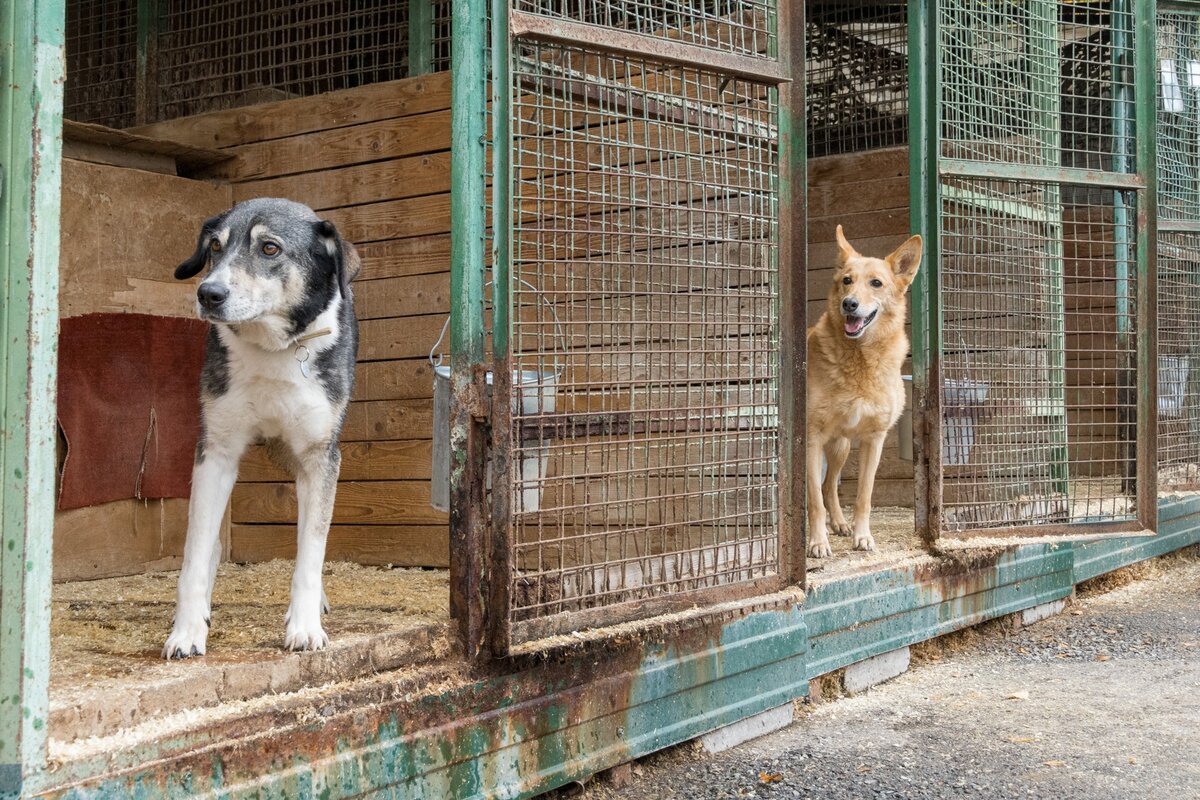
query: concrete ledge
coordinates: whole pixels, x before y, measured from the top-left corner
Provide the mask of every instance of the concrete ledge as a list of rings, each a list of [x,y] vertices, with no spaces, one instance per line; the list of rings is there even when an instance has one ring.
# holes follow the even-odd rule
[[[910,662],[910,648],[906,646],[853,664],[844,669],[843,688],[850,694],[861,692],[875,685],[899,676],[908,670]]]
[[[722,727],[700,737],[701,746],[707,753],[719,753],[730,749],[751,740],[786,727],[794,720],[794,705],[788,703]]]

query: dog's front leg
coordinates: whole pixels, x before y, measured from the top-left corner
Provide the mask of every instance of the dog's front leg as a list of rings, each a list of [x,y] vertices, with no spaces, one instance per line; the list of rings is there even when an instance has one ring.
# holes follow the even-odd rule
[[[845,536],[851,534],[851,529],[842,512],[838,489],[841,473],[847,460],[851,448],[850,440],[845,437],[839,437],[830,441],[825,447],[826,473],[823,486],[824,501],[829,518],[828,528],[835,534]]]
[[[335,443],[300,457],[297,475],[297,495],[299,508],[297,557],[291,588],[291,600],[286,619],[285,647],[294,650],[312,650],[324,648],[329,642],[321,624],[321,612],[325,602],[322,584],[322,571],[327,537],[332,515],[340,466],[340,451]]]
[[[817,558],[828,557],[832,555],[828,539],[826,510],[822,498],[821,466],[824,443],[816,437],[810,428],[806,443],[806,458],[808,497],[808,540],[807,553],[809,557]]]
[[[219,555],[220,526],[236,477],[240,452],[204,446],[198,449],[192,477],[192,492],[189,504],[189,520],[182,567],[177,588],[177,604],[172,631],[163,649],[163,658],[184,658],[205,654],[211,613],[211,595],[213,574]]]
[[[864,437],[860,446],[860,468],[858,492],[855,505],[853,534],[855,550],[871,551],[875,549],[875,543],[870,528],[870,517],[874,482],[886,436],[885,432]]]

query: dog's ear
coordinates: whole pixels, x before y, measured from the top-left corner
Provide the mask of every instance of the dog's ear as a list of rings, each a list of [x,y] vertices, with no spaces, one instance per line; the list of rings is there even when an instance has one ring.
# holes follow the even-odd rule
[[[850,258],[859,256],[859,254],[846,238],[844,234],[842,226],[839,224],[836,229],[836,239],[842,255],[843,262],[849,260]]]
[[[923,247],[923,241],[921,235],[914,235],[889,255],[885,259],[904,287],[908,286],[916,276],[922,259]]]
[[[201,227],[194,253],[186,260],[176,267],[174,274],[175,278],[181,280],[192,278],[204,269],[209,260],[210,254],[209,244],[212,236],[224,221],[228,211],[206,220]]]
[[[361,271],[362,265],[361,259],[356,249],[353,244],[343,239],[341,241],[342,257],[346,268],[347,280],[347,284],[357,278]]]
[[[324,254],[333,260],[340,290],[343,298],[350,298],[350,282],[358,273],[361,267],[361,261],[353,245],[343,240],[339,235],[334,224],[326,220],[322,220],[316,224],[317,233],[323,246]]]

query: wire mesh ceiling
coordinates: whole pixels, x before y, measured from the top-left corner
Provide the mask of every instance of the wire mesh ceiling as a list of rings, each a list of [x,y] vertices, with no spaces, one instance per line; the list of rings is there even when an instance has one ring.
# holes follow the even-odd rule
[[[942,157],[1004,165],[1025,177],[1009,180],[962,176],[942,179],[940,224],[943,523],[946,532],[1068,523],[1137,521],[1134,499],[1137,456],[1136,417],[1136,193],[1104,186],[1103,172],[1133,173],[1132,74],[1134,22],[1130,5],[1029,0],[1005,4],[947,2],[940,6]],[[1086,167],[1100,171],[1087,186],[1066,185],[1046,176],[1061,167]]]
[[[1158,240],[1159,426],[1158,445],[1160,490],[1173,491],[1200,488],[1200,342],[1196,341],[1200,323],[1200,231],[1195,228],[1200,219],[1200,11],[1160,10],[1157,19],[1158,163],[1159,233]]]
[[[69,2],[66,8],[66,81],[64,89],[64,115],[70,119],[83,122],[101,123],[120,128],[135,124],[136,100],[137,40],[137,0],[96,0],[92,2]]]
[[[216,0],[171,0],[159,17],[158,78],[160,118],[166,119],[271,100],[308,96],[407,76],[407,0],[365,4],[344,0]]]
[[[806,103],[809,157],[815,157],[905,145],[908,138],[908,110],[907,3],[806,3]]]
[[[361,3],[349,0],[163,0],[152,30],[147,30],[147,75],[140,76],[149,99],[142,122],[162,120],[281,99],[309,96],[408,76],[408,0]],[[133,0],[106,0],[94,3],[68,2],[67,27],[68,76],[65,109],[68,118],[120,127],[135,125],[138,72],[138,3]],[[434,21],[434,67],[449,69],[449,3],[437,3]]]
[[[764,578],[778,574],[778,326],[777,277],[778,207],[777,90],[703,71],[554,45],[516,43],[513,82],[513,208],[512,345],[514,374],[520,375],[511,445],[516,479],[512,487],[514,569],[511,592],[514,621]]]

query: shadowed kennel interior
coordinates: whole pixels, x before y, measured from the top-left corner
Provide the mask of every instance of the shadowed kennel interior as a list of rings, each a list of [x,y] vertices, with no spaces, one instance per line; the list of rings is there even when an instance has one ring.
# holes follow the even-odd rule
[[[201,221],[250,196],[284,196],[310,205],[357,245],[365,266],[354,288],[361,336],[356,388],[342,436],[341,480],[327,550],[326,589],[335,610],[323,620],[333,646],[321,653],[285,654],[280,648],[292,568],[295,546],[295,497],[292,483],[255,448],[244,459],[222,530],[223,563],[217,583],[208,657],[168,664],[157,653],[169,631],[187,518],[187,499],[136,496],[57,512],[50,735],[61,744],[139,726],[153,727],[182,709],[209,707],[447,656],[447,521],[429,505],[433,379],[426,356],[449,309],[450,75],[444,71],[408,78],[407,3],[380,4],[359,11],[322,4],[173,3],[162,6],[153,93],[135,77],[137,3],[68,3],[68,72],[63,177],[60,313],[63,318],[99,313],[194,319],[194,282],[174,282],[173,267],[192,251]],[[433,19],[432,66],[447,67],[446,19]],[[154,436],[143,425],[126,433],[139,443]]]

